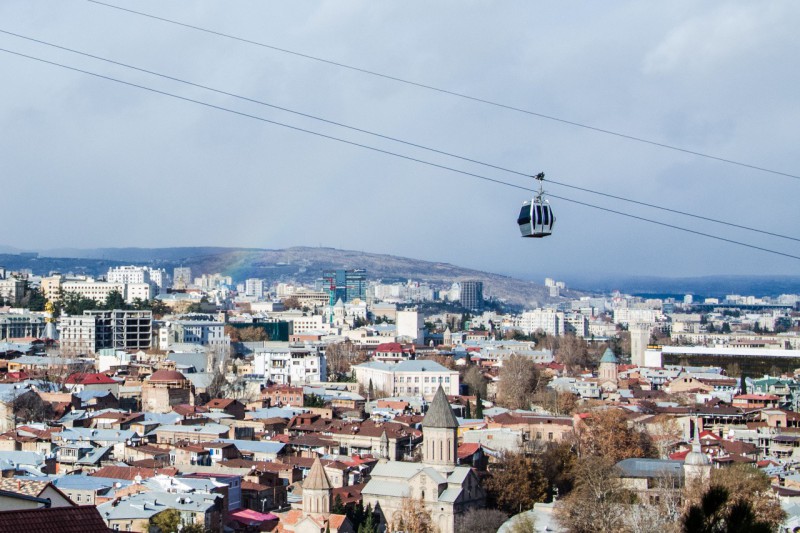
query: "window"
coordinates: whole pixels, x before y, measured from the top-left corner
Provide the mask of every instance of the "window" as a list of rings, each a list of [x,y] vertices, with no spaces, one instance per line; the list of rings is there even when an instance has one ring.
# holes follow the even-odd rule
[[[429,383],[429,377],[426,376],[424,379],[425,384],[426,383]]]
[[[450,383],[450,377],[445,377],[444,380],[445,383]]]

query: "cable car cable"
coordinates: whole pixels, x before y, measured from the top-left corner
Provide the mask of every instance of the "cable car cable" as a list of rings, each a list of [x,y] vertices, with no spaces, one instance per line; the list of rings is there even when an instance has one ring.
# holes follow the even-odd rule
[[[382,78],[412,86],[504,109],[521,113],[564,124],[637,142],[730,164],[758,171],[800,180],[800,175],[789,173],[705,153],[677,146],[611,130],[526,109],[422,83],[312,55],[206,28],[96,0],[85,0],[88,2],[164,22],[280,52]]]
[[[167,79],[220,94],[283,111],[395,142],[454,158],[525,177],[530,177],[527,173],[427,146],[321,117],[219,89],[107,58],[13,32],[0,28],[1,33],[66,51],[76,54]],[[548,179],[549,183],[647,207],[758,233],[794,241],[800,242],[799,238],[729,222],[637,200]]]
[[[483,180],[497,184],[531,192],[536,190],[511,183],[454,168],[402,154],[298,127],[217,105],[138,84],[71,66],[3,48],[0,48],[0,52],[4,52],[9,54],[106,80],[211,108],[267,123],[284,127],[304,133],[385,154]],[[800,256],[794,255],[698,231],[667,223],[662,222],[571,199],[550,194],[554,198],[616,214],[662,226],[749,248],[794,259],[800,260]]]

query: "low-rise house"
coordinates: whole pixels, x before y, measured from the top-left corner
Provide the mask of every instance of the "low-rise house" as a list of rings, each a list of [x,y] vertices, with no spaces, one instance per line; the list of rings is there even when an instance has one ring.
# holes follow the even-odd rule
[[[76,503],[66,494],[49,481],[17,477],[12,478],[4,478],[0,479],[0,492],[7,493],[13,493],[48,501],[47,507],[73,507]],[[9,508],[0,504],[1,509],[7,509]],[[15,507],[19,505],[18,502]]]
[[[147,491],[138,493],[102,504],[97,507],[108,527],[116,531],[149,531],[153,517],[169,509],[173,509],[179,512],[179,526],[183,526],[196,524],[202,527],[215,532],[222,531],[223,497],[217,494],[176,493],[157,491]]]
[[[55,454],[47,454],[34,452],[20,451],[0,451],[0,472],[2,472],[2,477],[10,477],[14,475],[25,475],[42,476],[56,473],[56,459]]]
[[[235,399],[225,398],[217,398],[206,403],[204,407],[210,412],[224,413],[233,417],[237,420],[243,420],[245,417],[245,407],[242,403]]]
[[[227,437],[230,431],[230,427],[220,424],[204,424],[200,425],[163,425],[155,429],[156,441],[159,444],[167,444],[174,445],[183,441],[194,443],[215,441]]]
[[[132,481],[122,480],[115,480],[107,478],[82,475],[65,475],[54,478],[52,482],[62,493],[66,494],[69,499],[79,505],[97,505],[104,502],[109,494],[113,493],[115,489],[132,484]]]

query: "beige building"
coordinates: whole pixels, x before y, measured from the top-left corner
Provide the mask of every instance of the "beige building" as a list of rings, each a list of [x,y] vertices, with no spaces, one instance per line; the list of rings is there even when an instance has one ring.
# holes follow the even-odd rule
[[[160,369],[152,374],[142,385],[142,410],[147,412],[164,413],[170,412],[173,406],[184,404],[193,404],[193,394],[191,382],[181,373],[173,370]]]

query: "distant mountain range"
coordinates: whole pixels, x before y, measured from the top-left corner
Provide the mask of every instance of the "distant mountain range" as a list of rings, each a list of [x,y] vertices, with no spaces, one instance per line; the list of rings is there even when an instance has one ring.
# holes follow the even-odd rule
[[[549,296],[549,290],[541,284],[501,275],[464,268],[445,263],[424,261],[388,255],[326,248],[298,247],[279,250],[209,247],[189,247],[185,248],[118,248],[42,250],[37,258],[12,253],[0,254],[0,264],[10,269],[29,269],[36,273],[47,273],[53,271],[101,275],[110,267],[125,264],[144,264],[170,269],[179,266],[191,267],[194,276],[219,272],[240,281],[249,278],[263,278],[269,281],[293,281],[311,283],[321,276],[322,271],[328,269],[365,269],[369,279],[381,279],[385,282],[414,280],[439,285],[465,280],[479,280],[484,282],[484,295],[529,308],[557,300]],[[568,291],[563,296],[576,297],[579,293]]]
[[[683,277],[679,278],[632,276],[601,276],[568,278],[569,285],[575,288],[607,293],[616,290],[630,294],[650,295],[654,297],[690,295],[721,298],[729,294],[764,296],[777,296],[783,294],[800,294],[800,276],[774,275],[767,276],[722,275],[718,276]]]
[[[170,270],[177,266],[191,266],[194,276],[219,272],[232,277],[238,282],[253,276],[271,281],[295,281],[308,284],[321,277],[321,270],[339,268],[364,268],[370,279],[381,279],[385,281],[425,281],[439,285],[467,279],[483,280],[485,294],[527,308],[553,301],[547,288],[538,283],[502,275],[464,268],[445,263],[425,261],[389,255],[315,247],[297,247],[278,250],[251,248],[203,247],[65,249],[36,250],[40,256],[19,255],[23,250],[0,245],[0,264],[12,270],[29,269],[38,275],[53,272],[88,274],[95,276],[105,274],[110,267],[128,264],[145,264]],[[568,285],[576,290],[563,292],[563,296],[574,297],[589,293],[607,293],[616,289],[625,293],[660,296],[692,294],[696,296],[719,297],[729,294],[772,296],[787,293],[800,293],[800,276],[714,276],[675,278],[595,274],[567,278]]]

